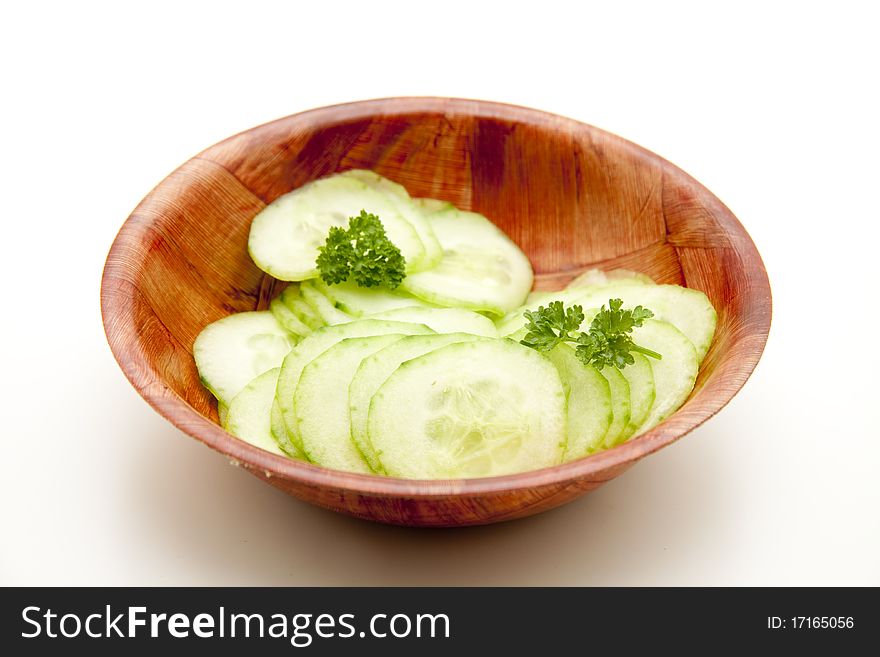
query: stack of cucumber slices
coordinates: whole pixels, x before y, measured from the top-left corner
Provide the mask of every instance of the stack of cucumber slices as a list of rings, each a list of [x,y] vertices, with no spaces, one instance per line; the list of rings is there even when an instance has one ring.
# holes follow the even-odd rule
[[[702,292],[673,285],[657,285],[642,273],[589,270],[560,292],[532,292],[533,270],[524,253],[487,218],[440,201],[411,198],[404,187],[369,171],[350,171],[312,182],[276,200],[253,219],[248,250],[259,267],[276,278],[291,282],[265,311],[239,312],[208,325],[194,342],[194,356],[203,384],[217,397],[220,420],[228,432],[269,452],[339,470],[418,479],[435,479],[494,476],[551,466],[613,447],[659,424],[687,399],[714,334],[716,313]],[[623,300],[625,308],[641,305],[655,314],[632,332],[634,342],[663,356],[660,360],[633,353],[633,363],[621,368],[586,366],[567,343],[543,353],[522,344],[527,322],[524,313],[557,300],[584,308],[584,331],[595,314],[613,298]],[[331,226],[341,226],[363,209],[376,215],[406,261],[406,275],[399,288],[359,287],[351,281],[330,285],[320,279],[315,260]]]

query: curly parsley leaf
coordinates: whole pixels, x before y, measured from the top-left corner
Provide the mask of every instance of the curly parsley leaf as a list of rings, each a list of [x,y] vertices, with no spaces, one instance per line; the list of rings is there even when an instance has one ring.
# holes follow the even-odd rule
[[[565,342],[574,343],[577,357],[585,364],[601,369],[607,365],[621,369],[634,363],[633,351],[657,359],[663,358],[660,354],[636,344],[630,335],[634,329],[643,325],[645,319],[653,318],[653,312],[641,306],[626,310],[622,309],[623,303],[621,299],[610,299],[607,310],[604,304],[592,321],[587,331],[578,331],[584,319],[583,308],[578,304],[565,309],[561,301],[553,301],[546,307],[541,306],[537,311],[525,311],[527,333],[520,343],[540,351],[548,351]]]
[[[362,210],[358,216],[349,218],[349,228],[331,227],[324,245],[320,247],[316,265],[322,280],[329,284],[336,284],[352,278],[359,287],[371,287],[384,285],[392,289],[397,287],[405,276],[405,259],[398,248],[388,239],[383,225],[377,216]]]
[[[528,321],[527,328],[527,333],[522,343],[541,351],[549,351],[562,342],[569,340],[571,332],[577,329],[583,321],[584,317],[581,306],[576,305],[565,310],[562,301],[553,301],[545,308],[541,307],[536,311],[527,310],[524,314]]]
[[[339,227],[331,227],[323,247],[319,247],[319,254],[316,260],[316,264],[322,279],[329,284],[334,284],[342,282],[348,279],[350,272],[350,263],[354,258],[354,249],[346,229]]]

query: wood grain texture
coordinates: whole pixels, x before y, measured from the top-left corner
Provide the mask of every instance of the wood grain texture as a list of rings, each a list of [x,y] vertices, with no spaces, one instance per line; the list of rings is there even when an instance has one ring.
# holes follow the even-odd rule
[[[698,182],[661,158],[625,140],[588,125],[529,109],[480,101],[434,98],[400,98],[354,103],[309,111],[249,130],[211,147],[178,169],[149,194],[125,222],[108,256],[102,283],[102,310],[108,341],[125,374],[144,398],[171,422],[267,482],[303,500],[360,518],[416,526],[458,526],[509,520],[555,507],[603,484],[645,456],[686,434],[721,409],[748,379],[764,348],[771,320],[771,297],[766,272],[754,244],[732,213]],[[495,478],[441,481],[414,481],[338,472],[273,455],[232,437],[217,426],[213,401],[199,382],[191,354],[193,340],[204,325],[232,312],[264,307],[281,285],[255,268],[245,249],[251,219],[267,202],[317,177],[352,168],[369,168],[405,185],[412,195],[439,198],[486,214],[521,246],[535,265],[537,288],[555,290],[589,267],[634,269],[663,282],[682,284],[705,291],[720,314],[717,333],[690,399],[677,413],[648,433],[608,451],[552,468]]]

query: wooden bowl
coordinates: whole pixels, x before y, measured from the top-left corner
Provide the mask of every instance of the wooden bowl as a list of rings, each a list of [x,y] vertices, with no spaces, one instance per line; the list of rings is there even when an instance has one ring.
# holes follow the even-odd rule
[[[638,460],[688,433],[722,408],[749,378],[764,348],[771,319],[770,287],[760,256],[742,225],[716,197],[684,172],[647,150],[589,125],[535,110],[488,102],[438,98],[397,98],[346,104],[304,112],[243,132],[206,150],[173,172],[141,202],[123,225],[108,255],[102,282],[102,314],[109,345],[127,377],[149,404],[183,431],[230,457],[231,461],[291,495],[329,509],[372,520],[414,526],[452,526],[490,523],[534,514],[572,500],[620,474]],[[218,425],[214,399],[200,383],[191,352],[194,339],[205,325],[233,312],[264,308],[283,285],[257,269],[246,250],[250,220],[271,200],[318,177],[352,168],[368,168],[405,185],[412,195],[445,199],[464,209],[478,210],[499,225],[527,254],[535,267],[537,289],[558,289],[586,268],[627,268],[646,273],[659,282],[681,284],[705,291],[718,311],[718,330],[690,398],[677,413],[649,432],[611,450],[551,468],[500,477],[464,480],[416,481],[341,472],[273,455],[230,436]]]

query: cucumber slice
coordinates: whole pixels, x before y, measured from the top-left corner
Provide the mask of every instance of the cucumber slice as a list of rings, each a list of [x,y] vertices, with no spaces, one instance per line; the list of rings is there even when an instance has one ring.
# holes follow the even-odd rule
[[[278,381],[276,395],[282,414],[290,443],[302,451],[302,444],[299,437],[294,406],[294,396],[303,370],[308,363],[341,340],[349,338],[391,334],[430,334],[434,332],[424,325],[382,320],[363,319],[343,324],[325,327],[314,332],[302,340],[284,359]],[[337,393],[347,398],[344,391]],[[285,445],[285,451],[290,451]]]
[[[582,304],[585,309],[608,304],[610,298],[619,298],[623,300],[625,309],[640,305],[649,308],[654,314],[654,318],[674,325],[690,340],[697,352],[698,358],[701,362],[711,344],[716,326],[716,312],[704,293],[693,289],[672,285],[647,285],[634,282],[617,282],[598,287],[582,290],[575,302]]]
[[[287,286],[280,296],[281,301],[311,330],[315,330],[326,324],[323,321],[306,301],[301,296],[299,284],[292,284]]]
[[[286,331],[269,311],[253,311],[233,314],[210,324],[197,336],[193,346],[193,354],[202,383],[222,402],[228,406],[236,395],[252,380],[266,371],[278,366],[296,342],[296,338]]]
[[[449,333],[440,335],[416,335],[404,337],[363,360],[351,380],[348,397],[351,427],[351,437],[364,459],[373,471],[382,473],[382,467],[375,449],[369,439],[367,428],[370,401],[374,394],[385,381],[403,362],[423,355],[440,347],[456,342],[464,342],[478,339],[476,336],[462,333]]]
[[[598,269],[590,269],[575,277],[566,287],[566,289],[571,289],[603,285],[617,281],[624,282],[636,282],[649,285],[655,284],[655,281],[646,275],[641,273],[626,269],[614,269],[606,271]]]
[[[556,368],[536,351],[507,340],[482,339],[471,342],[451,344],[404,363],[386,380],[372,398],[368,419],[368,433],[385,471],[392,476],[425,479],[492,476],[551,466],[560,462],[565,445],[565,393]]]
[[[314,463],[337,470],[366,473],[373,472],[352,439],[347,395],[341,393],[348,390],[349,385],[362,360],[403,337],[400,333],[368,337],[344,339],[324,352],[309,363],[303,370],[294,395],[294,405],[299,436],[305,454]]]
[[[401,287],[412,294],[437,305],[460,307],[502,315],[522,304],[532,286],[533,274],[529,261],[519,248],[499,229],[486,218],[476,213],[448,210],[428,216],[444,251],[444,257],[435,268],[409,275],[403,280]]]
[[[653,372],[649,359],[641,354],[633,353],[634,363],[627,366],[620,371],[629,384],[631,407],[631,412],[629,424],[619,438],[616,444],[623,442],[632,435],[645,421],[653,405],[655,397],[655,390]]]
[[[557,292],[545,290],[532,290],[527,297],[524,306],[528,308],[536,307],[538,305],[545,304],[550,301],[554,300],[555,296]]]
[[[523,314],[527,308],[521,307],[512,311],[496,321],[496,330],[499,336],[504,337],[511,337],[526,325],[526,320]]]
[[[272,437],[270,421],[270,414],[278,376],[280,369],[276,367],[263,373],[245,386],[235,397],[229,406],[225,424],[226,431],[237,437],[262,449],[280,455],[285,455]]]
[[[270,311],[278,322],[288,331],[293,334],[302,337],[307,335],[313,331],[301,321],[279,297],[271,301],[269,307]]]
[[[456,210],[455,206],[450,202],[429,198],[414,198],[413,201],[416,205],[425,215],[429,215],[450,210]]]
[[[415,229],[398,211],[388,197],[354,178],[342,176],[331,176],[310,183],[278,198],[260,212],[253,220],[249,235],[248,250],[255,263],[264,271],[281,280],[298,281],[317,277],[316,263],[319,247],[323,245],[331,226],[347,226],[349,218],[365,210],[379,217],[389,238],[400,250],[406,261],[408,270],[419,265],[425,254],[424,247]]]
[[[599,372],[607,381],[610,388],[613,419],[604,437],[603,448],[610,448],[619,442],[624,435],[630,423],[631,417],[631,404],[629,383],[620,370],[612,366],[602,368]]]
[[[585,365],[576,357],[574,349],[566,345],[561,345],[546,353],[547,358],[555,367],[563,384],[567,401],[567,442],[563,460],[568,461],[583,457],[596,451],[602,447],[604,438],[613,421],[613,413],[611,391],[608,381],[594,367]]]
[[[433,307],[426,302],[403,292],[393,291],[383,287],[365,288],[349,281],[338,284],[329,285],[319,279],[315,279],[310,284],[327,298],[337,308],[354,317],[371,316],[384,311],[412,306]]]
[[[306,456],[287,438],[287,434],[280,406],[274,397],[275,393],[275,389],[272,390],[273,400],[271,407],[270,422],[270,429],[272,438],[285,454],[293,458],[297,458],[303,460],[308,460]]]
[[[424,248],[424,254],[420,262],[413,266],[412,271],[419,271],[433,267],[442,259],[442,249],[432,227],[421,208],[415,203],[403,185],[394,182],[370,170],[359,169],[347,171],[340,175],[352,177],[364,183],[370,187],[385,194],[400,215],[410,223],[417,233]]]
[[[375,314],[370,317],[377,319],[383,319],[424,324],[437,333],[468,333],[488,337],[497,337],[497,331],[493,322],[485,316],[475,312],[458,308],[406,307]]]
[[[683,404],[693,389],[698,371],[699,363],[697,353],[693,345],[682,332],[670,323],[651,319],[645,321],[643,326],[633,330],[633,340],[638,344],[662,355],[662,359],[648,358],[654,379],[655,393],[655,400],[646,418],[636,431],[636,435],[651,429],[669,416]]]
[[[221,401],[217,400],[217,405],[218,419],[220,426],[225,426],[226,418],[228,414],[228,406]]]
[[[300,286],[300,292],[302,297],[324,324],[329,325],[343,324],[352,321],[354,318],[347,313],[336,307],[334,303],[315,287],[312,281],[305,281]]]

